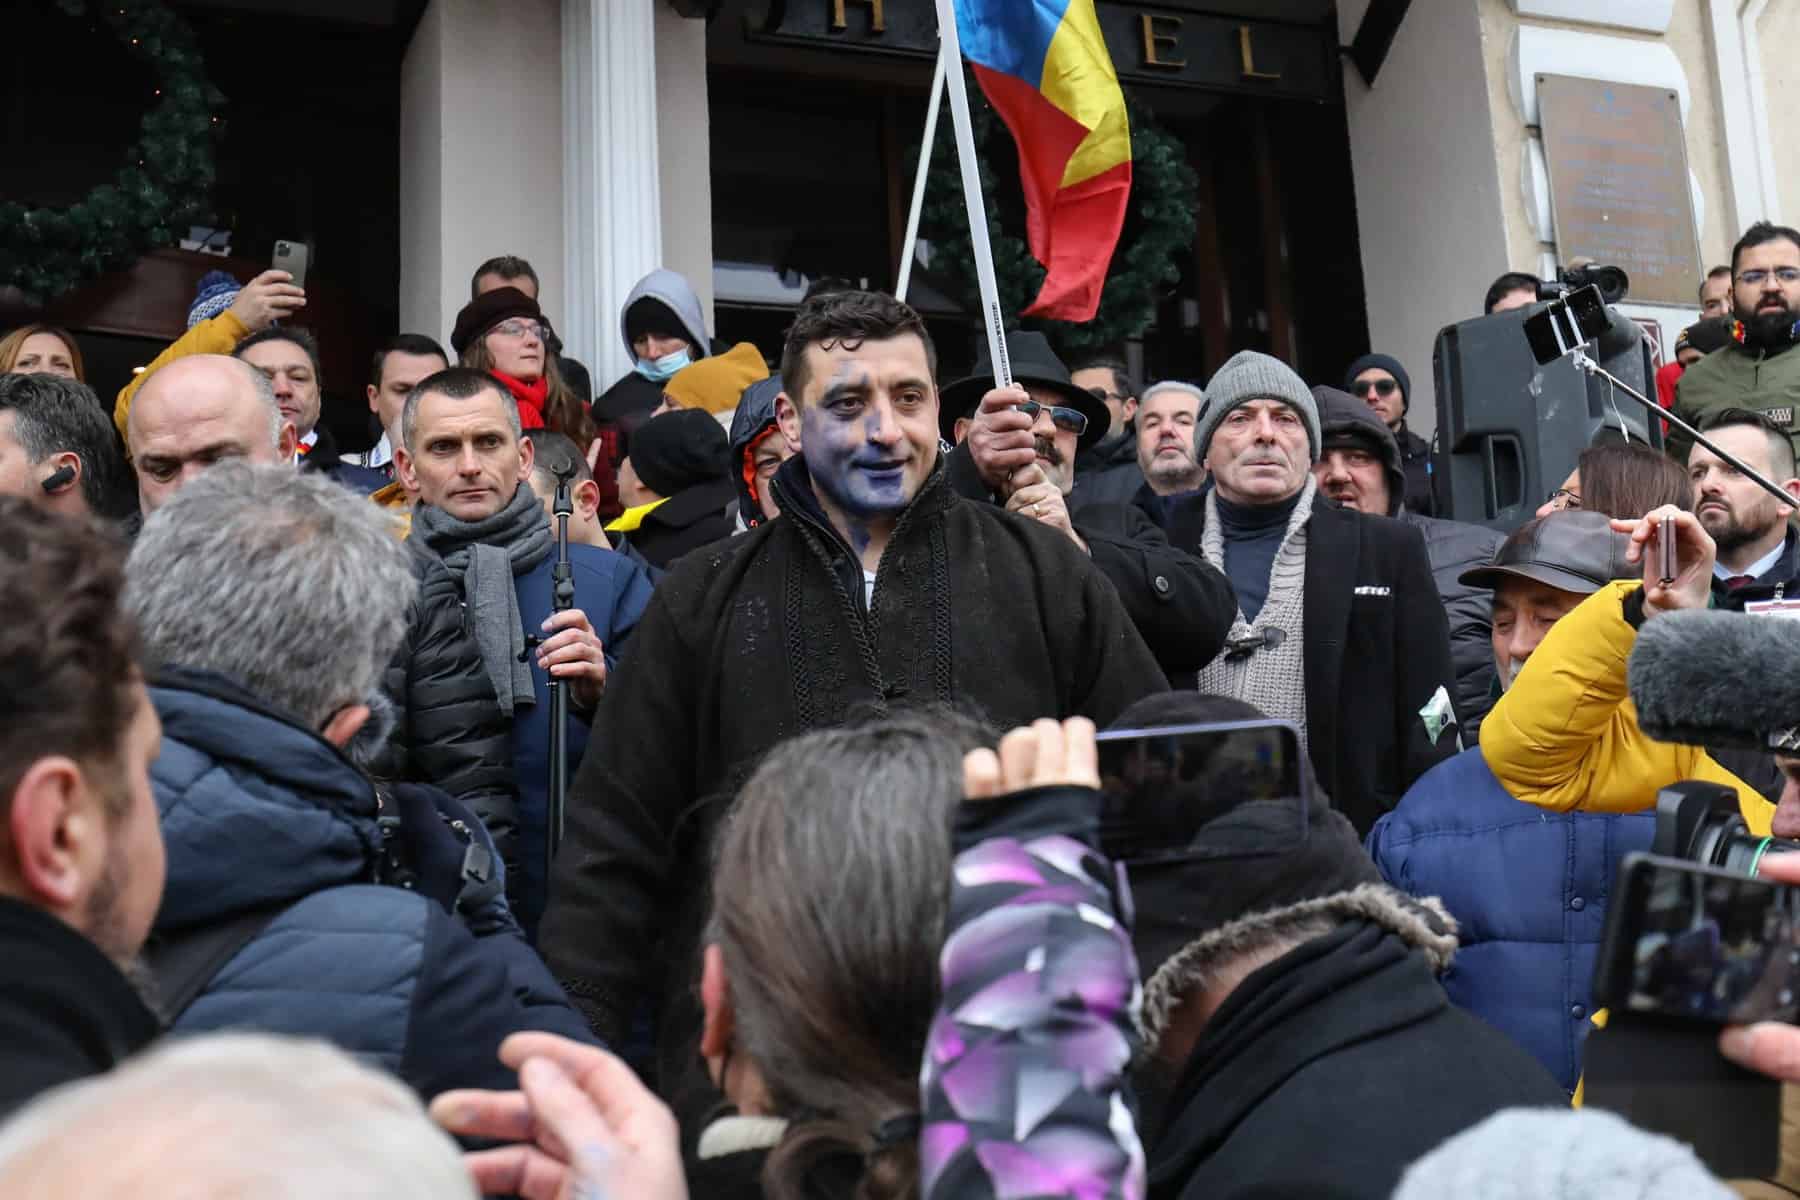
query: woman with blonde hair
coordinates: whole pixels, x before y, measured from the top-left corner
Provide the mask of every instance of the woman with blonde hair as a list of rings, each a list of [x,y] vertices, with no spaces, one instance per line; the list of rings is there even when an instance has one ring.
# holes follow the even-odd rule
[[[64,329],[44,323],[32,323],[13,330],[0,339],[0,374],[20,374],[41,373],[57,375],[85,383],[85,367],[79,347],[72,335]]]

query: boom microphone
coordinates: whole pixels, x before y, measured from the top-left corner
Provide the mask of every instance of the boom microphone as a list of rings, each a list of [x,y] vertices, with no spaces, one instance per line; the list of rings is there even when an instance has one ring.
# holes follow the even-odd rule
[[[1644,622],[1629,660],[1628,685],[1643,731],[1658,741],[1800,754],[1800,628],[1786,618],[1710,611],[1684,611],[1656,616]]]

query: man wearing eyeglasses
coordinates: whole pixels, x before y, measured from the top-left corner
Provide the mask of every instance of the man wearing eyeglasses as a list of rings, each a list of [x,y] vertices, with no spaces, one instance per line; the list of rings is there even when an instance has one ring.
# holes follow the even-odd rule
[[[1755,412],[1783,432],[1800,450],[1800,354],[1789,353],[1800,338],[1800,230],[1759,221],[1748,229],[1733,248],[1730,339],[1724,347],[1693,364],[1678,381],[1674,414],[1701,429],[1731,408]],[[1686,461],[1690,443],[1675,429],[1669,430],[1671,450]]]
[[[994,390],[991,364],[983,354],[971,375],[943,387],[939,418],[942,436],[958,445],[948,460],[949,483],[964,498],[1003,505],[1007,510],[1060,531],[1088,554],[1119,596],[1138,631],[1173,684],[1190,683],[1195,672],[1218,654],[1236,606],[1225,577],[1194,556],[1175,548],[1148,514],[1128,502],[1088,502],[1071,514],[1070,497],[1079,476],[1078,457],[1102,441],[1112,417],[1102,398],[1077,385],[1042,333],[1023,331],[1007,335],[1008,357],[1016,386]]]
[[[1423,516],[1436,516],[1438,508],[1434,492],[1429,442],[1407,428],[1405,418],[1410,406],[1410,376],[1398,360],[1386,354],[1370,353],[1354,361],[1346,372],[1345,390],[1366,403],[1393,433],[1400,450],[1405,480],[1403,506],[1407,511]]]

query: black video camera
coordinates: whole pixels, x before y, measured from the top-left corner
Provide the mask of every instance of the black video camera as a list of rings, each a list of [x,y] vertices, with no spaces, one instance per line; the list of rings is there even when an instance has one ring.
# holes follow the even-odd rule
[[[1744,876],[1754,876],[1763,855],[1800,850],[1800,842],[1774,837],[1759,837],[1750,833],[1742,815],[1737,793],[1729,787],[1696,781],[1682,781],[1658,792],[1652,854],[1681,859]]]
[[[1623,301],[1628,293],[1629,277],[1620,267],[1590,263],[1582,263],[1564,269],[1555,280],[1539,282],[1538,299],[1542,301],[1552,301],[1564,298],[1574,292],[1591,286],[1597,288],[1604,305],[1613,305]]]

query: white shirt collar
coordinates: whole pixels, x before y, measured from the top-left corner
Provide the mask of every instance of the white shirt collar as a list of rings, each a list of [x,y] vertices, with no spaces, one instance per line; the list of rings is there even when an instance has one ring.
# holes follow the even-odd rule
[[[1715,561],[1714,569],[1715,577],[1721,580],[1727,580],[1738,575],[1745,575],[1753,578],[1759,578],[1775,566],[1786,547],[1786,537],[1766,555],[1746,567],[1743,571],[1735,572],[1727,568],[1721,563]]]

